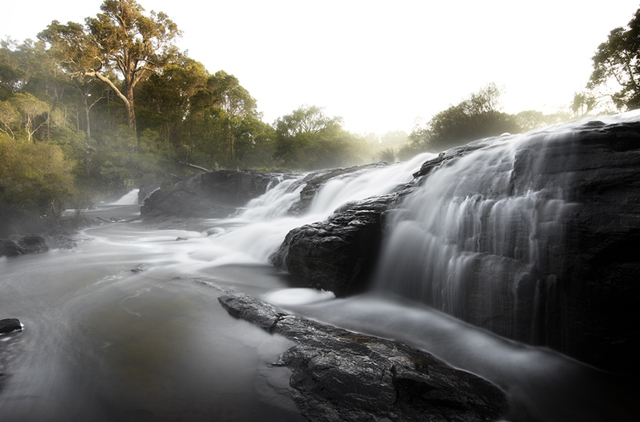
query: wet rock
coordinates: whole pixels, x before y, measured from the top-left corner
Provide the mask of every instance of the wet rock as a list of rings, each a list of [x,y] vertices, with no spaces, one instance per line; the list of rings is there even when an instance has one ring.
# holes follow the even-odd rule
[[[6,334],[15,331],[22,330],[22,328],[21,324],[19,320],[15,318],[7,318],[5,319],[1,319],[0,322],[0,334]]]
[[[640,255],[636,252],[640,239],[640,123],[604,124],[597,122],[572,129],[571,136],[546,137],[541,131],[539,143],[517,151],[507,192],[480,191],[468,193],[498,200],[514,193],[533,189],[543,192],[561,188],[566,202],[571,205],[559,221],[558,242],[552,241],[533,265],[516,256],[496,256],[496,261],[507,262],[518,277],[492,278],[490,287],[482,283],[488,276],[478,270],[465,276],[463,313],[457,317],[506,337],[536,345],[543,345],[600,368],[619,373],[640,375],[640,332],[632,321],[640,320],[640,282]],[[480,148],[491,148],[495,140],[487,139],[451,149],[424,163],[413,182],[395,193],[396,197],[387,202],[387,197],[365,219],[357,214],[357,208],[341,210],[327,220],[292,230],[272,259],[274,264],[311,286],[333,291],[340,296],[362,289],[378,253],[383,228],[378,213],[399,212],[403,212],[401,199],[422,183],[428,183],[431,174]],[[471,251],[477,256],[495,253],[489,250]]]
[[[429,353],[417,350],[401,343],[358,334],[305,319],[280,311],[268,304],[243,294],[229,293],[220,297],[219,301],[231,315],[247,320],[270,332],[282,335],[298,343],[282,354],[274,365],[286,366],[293,372],[289,383],[295,390],[294,399],[303,415],[312,421],[324,422],[355,421],[450,421],[494,421],[507,411],[505,394],[493,384],[472,374],[452,368]]]
[[[143,272],[149,269],[151,265],[142,263],[137,265],[129,271],[137,273]]]
[[[167,216],[190,217],[221,218],[227,217],[237,211],[238,207],[245,205],[248,201],[265,193],[269,185],[278,182],[279,178],[289,177],[291,173],[268,173],[253,171],[233,171],[222,170],[200,173],[188,179],[156,190],[145,199],[141,209],[141,214],[146,220]]]
[[[338,297],[363,291],[374,267],[382,239],[382,215],[389,205],[396,197],[394,193],[347,204],[336,211],[327,221],[314,223],[293,229],[289,232],[280,248],[271,258],[273,265],[288,272],[301,282],[315,288],[334,292]]]
[[[7,239],[0,239],[0,256],[9,256],[9,257],[27,254],[44,252],[50,249],[49,248],[46,238],[40,235],[28,235],[24,236],[13,236]]]

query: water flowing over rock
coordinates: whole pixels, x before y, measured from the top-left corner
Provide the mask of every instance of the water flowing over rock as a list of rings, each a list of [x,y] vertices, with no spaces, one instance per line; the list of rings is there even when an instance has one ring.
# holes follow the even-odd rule
[[[184,181],[169,185],[155,191],[146,198],[141,208],[141,213],[146,219],[166,216],[222,218],[227,217],[251,200],[265,193],[270,186],[292,175],[288,173],[267,173],[255,171],[235,171],[221,170],[200,173]]]
[[[383,212],[383,226],[373,217],[368,224],[350,224],[358,219],[346,208],[327,220],[291,231],[273,261],[312,286],[333,290],[339,295],[348,293],[361,268],[339,264],[343,256],[353,256],[362,243],[355,239],[372,239],[379,227],[385,234],[380,262],[371,287],[423,302],[456,317],[506,337],[534,345],[544,345],[598,367],[622,373],[640,375],[640,335],[634,322],[640,320],[640,282],[640,258],[635,247],[640,240],[640,126],[636,116],[620,115],[589,122],[578,122],[526,134],[485,139],[448,151],[424,163],[411,184],[398,191]],[[375,241],[356,258],[363,262],[380,253]],[[324,267],[329,277],[343,284],[322,283]]]
[[[507,410],[505,395],[500,389],[480,377],[452,368],[428,353],[419,351],[401,343],[358,334],[322,324],[279,311],[272,306],[244,294],[230,293],[220,297],[219,301],[231,315],[250,321],[271,333],[280,334],[297,343],[281,355],[274,365],[287,367],[293,372],[289,382],[295,390],[294,400],[304,415],[312,422],[325,422],[391,420],[442,421],[495,421]]]
[[[308,211],[319,189],[325,185],[329,181],[335,179],[339,179],[345,176],[350,176],[370,170],[383,167],[387,165],[386,163],[376,163],[366,165],[324,170],[311,173],[299,182],[303,187],[300,192],[300,200],[295,202],[288,211],[293,214],[299,214]]]
[[[382,215],[396,195],[388,194],[350,203],[340,208],[324,222],[317,222],[293,229],[289,232],[280,248],[271,258],[271,262],[278,268],[285,270],[311,287],[334,292],[338,297],[363,291],[375,266],[382,239]]]

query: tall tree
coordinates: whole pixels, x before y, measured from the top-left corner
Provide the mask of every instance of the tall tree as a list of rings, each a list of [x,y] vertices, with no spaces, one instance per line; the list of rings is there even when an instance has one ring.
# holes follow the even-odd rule
[[[126,110],[129,127],[135,132],[136,126],[134,103],[134,89],[139,82],[156,71],[165,68],[179,53],[174,41],[181,34],[174,22],[170,20],[166,14],[151,12],[148,17],[143,14],[144,10],[135,0],[105,0],[101,6],[102,12],[95,17],[85,19],[86,29],[77,23],[69,22],[66,26],[54,21],[38,37],[50,44],[67,70],[77,75],[95,77],[109,86],[123,102]],[[111,77],[112,71],[119,75],[118,80]]]
[[[618,109],[635,109],[640,107],[640,9],[637,10],[633,18],[628,24],[628,30],[621,27],[613,29],[610,33],[606,42],[600,44],[593,58],[593,70],[587,87],[592,90],[599,88],[611,89],[607,85],[612,82],[618,86],[619,90],[609,94]]]

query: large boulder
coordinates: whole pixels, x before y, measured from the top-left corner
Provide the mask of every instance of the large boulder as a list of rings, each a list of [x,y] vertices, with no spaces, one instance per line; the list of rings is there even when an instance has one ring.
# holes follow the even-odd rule
[[[265,193],[268,187],[276,183],[284,177],[290,177],[289,173],[267,173],[255,171],[238,171],[218,170],[220,171],[203,172],[183,181],[157,189],[146,198],[141,208],[141,215],[147,219],[162,216],[189,217],[220,218],[227,217],[249,201]]]
[[[289,232],[280,248],[270,259],[273,265],[288,272],[311,287],[334,292],[338,297],[363,291],[374,267],[382,239],[382,217],[390,202],[397,198],[393,193],[347,204],[339,209],[325,221],[306,225],[294,229]]]
[[[410,347],[402,343],[358,334],[309,320],[278,310],[266,303],[243,294],[227,293],[218,300],[232,316],[247,320],[272,333],[281,335],[297,343],[281,355],[275,364],[289,368],[293,372],[289,383],[294,389],[294,400],[304,416],[315,422],[328,422],[390,420],[397,421],[406,420],[440,422],[463,421],[497,421],[507,410],[506,396],[499,388],[484,379],[463,371],[455,369],[428,353]]]
[[[10,257],[33,253],[38,253],[47,251],[49,248],[46,238],[40,235],[26,235],[24,236],[15,236],[5,239],[0,239],[0,256],[8,256]]]

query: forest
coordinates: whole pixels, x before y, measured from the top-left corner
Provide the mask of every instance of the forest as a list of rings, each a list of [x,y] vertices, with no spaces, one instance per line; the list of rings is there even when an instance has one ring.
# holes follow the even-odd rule
[[[209,169],[274,169],[309,170],[374,162],[403,160],[421,151],[439,151],[483,137],[525,131],[584,116],[595,111],[614,112],[638,107],[640,89],[637,85],[640,19],[637,11],[628,28],[615,28],[593,57],[594,70],[584,92],[577,93],[564,111],[549,115],[530,110],[511,115],[500,111],[500,89],[494,84],[483,87],[463,101],[440,112],[425,123],[417,124],[410,135],[401,130],[384,134],[355,134],[346,130],[340,117],[326,115],[321,107],[305,104],[270,123],[264,122],[256,101],[235,76],[221,69],[213,73],[174,44],[181,31],[165,13],[147,12],[136,0],[105,0],[95,17],[87,17],[83,23],[53,21],[33,40],[17,41],[10,39],[0,41],[0,219],[5,233],[18,228],[14,221],[57,219],[65,208],[85,208],[98,198],[122,194],[133,187],[187,176],[197,167]]]

